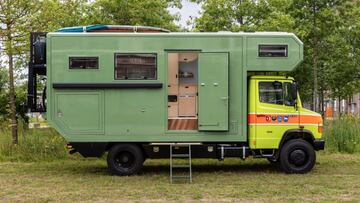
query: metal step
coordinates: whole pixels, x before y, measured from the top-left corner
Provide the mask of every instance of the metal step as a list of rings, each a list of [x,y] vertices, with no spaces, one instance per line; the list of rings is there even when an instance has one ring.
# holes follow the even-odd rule
[[[171,144],[169,145],[170,149],[170,182],[172,183],[177,179],[188,179],[188,180],[191,184],[192,180],[192,176],[191,157],[191,143],[185,144],[186,143],[183,143],[179,144]],[[173,170],[175,169],[184,169],[188,171],[189,173],[189,175],[187,176],[173,175]],[[178,151],[179,148],[188,148],[188,150],[186,154],[183,152],[180,154],[175,154],[173,150],[175,147]],[[188,164],[174,164],[174,159],[182,159],[180,160],[188,159]]]
[[[188,158],[189,156],[189,154],[173,154],[172,157],[181,158]]]
[[[176,168],[188,168],[191,166],[189,165],[174,165],[171,167]]]
[[[178,179],[183,178],[190,178],[190,176],[174,176],[171,178],[180,178]]]

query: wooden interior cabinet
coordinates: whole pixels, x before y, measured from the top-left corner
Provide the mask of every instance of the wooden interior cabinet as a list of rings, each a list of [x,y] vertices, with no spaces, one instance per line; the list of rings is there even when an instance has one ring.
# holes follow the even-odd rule
[[[178,117],[178,102],[168,102],[168,118],[174,118]]]
[[[195,85],[183,85],[183,84],[179,86],[179,95],[191,95],[195,96],[197,92],[197,86]]]
[[[174,84],[169,84],[168,87],[168,95],[178,95],[179,93],[179,89],[178,85]]]
[[[179,114],[180,118],[181,116],[196,117],[196,96],[179,96],[178,99],[179,106],[178,106]]]

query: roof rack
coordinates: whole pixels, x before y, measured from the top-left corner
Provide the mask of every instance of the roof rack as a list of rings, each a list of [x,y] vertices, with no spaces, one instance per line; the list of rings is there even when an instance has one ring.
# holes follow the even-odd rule
[[[146,26],[140,26],[120,25],[88,25],[90,26],[85,26],[67,27],[57,30],[57,32],[140,32],[138,33],[145,32],[162,32],[169,33],[170,31],[166,29],[156,27]]]

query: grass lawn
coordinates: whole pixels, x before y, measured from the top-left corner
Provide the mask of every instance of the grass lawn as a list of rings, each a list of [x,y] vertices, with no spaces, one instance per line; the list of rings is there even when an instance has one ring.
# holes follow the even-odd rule
[[[313,171],[303,175],[290,175],[282,173],[277,167],[262,159],[250,159],[243,161],[236,159],[227,159],[223,162],[208,159],[200,160],[193,160],[193,184],[184,183],[170,184],[169,179],[168,160],[146,160],[144,169],[140,175],[129,177],[120,177],[109,175],[104,159],[84,159],[75,157],[71,159],[48,162],[0,162],[0,202],[7,202],[19,201],[23,202],[72,201],[93,201],[97,202],[120,201],[182,201],[234,201],[277,202],[292,201],[350,201],[355,202],[360,201],[360,154],[330,154],[322,152],[318,154],[317,163]]]

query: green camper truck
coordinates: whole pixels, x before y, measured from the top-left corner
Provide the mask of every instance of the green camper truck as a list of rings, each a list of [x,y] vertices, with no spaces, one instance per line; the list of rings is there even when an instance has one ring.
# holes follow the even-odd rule
[[[78,152],[85,157],[98,157],[108,152],[107,162],[111,172],[118,175],[131,175],[139,172],[146,158],[169,158],[173,153],[184,154],[184,149],[176,146],[189,145],[189,155],[193,158],[216,158],[221,160],[227,157],[238,157],[244,159],[249,156],[266,158],[271,162],[279,163],[284,171],[290,173],[306,173],[314,167],[316,156],[315,151],[324,149],[324,142],[321,138],[323,125],[319,114],[303,108],[297,90],[296,80],[287,76],[279,76],[278,72],[292,71],[303,59],[303,44],[294,34],[282,32],[197,32],[179,33],[151,27],[113,26],[96,25],[92,26],[66,28],[50,33],[31,33],[28,105],[31,111],[46,112],[46,119],[67,141],[72,153]],[[46,76],[46,86],[43,96],[37,94],[38,79],[41,75]]]

